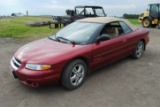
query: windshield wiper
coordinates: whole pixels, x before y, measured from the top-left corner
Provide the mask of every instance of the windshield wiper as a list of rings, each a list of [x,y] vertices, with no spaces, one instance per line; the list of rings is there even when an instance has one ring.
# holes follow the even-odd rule
[[[68,42],[74,44],[75,44],[75,42],[63,37],[57,37],[55,38],[59,41],[63,41],[61,42],[67,41],[68,44]]]
[[[52,37],[52,36],[47,37],[52,40],[56,40],[53,38]]]

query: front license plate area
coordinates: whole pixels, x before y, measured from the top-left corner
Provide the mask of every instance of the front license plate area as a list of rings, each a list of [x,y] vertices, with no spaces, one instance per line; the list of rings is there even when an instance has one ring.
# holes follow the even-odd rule
[[[9,67],[9,69],[14,78],[18,78],[12,69]]]

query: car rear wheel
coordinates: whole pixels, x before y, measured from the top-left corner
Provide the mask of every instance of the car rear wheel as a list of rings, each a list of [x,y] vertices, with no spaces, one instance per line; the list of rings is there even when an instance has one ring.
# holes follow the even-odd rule
[[[63,86],[68,89],[72,90],[77,88],[82,85],[82,84],[84,81],[86,77],[87,67],[85,62],[81,60],[77,59],[75,60],[74,60],[68,64],[62,73],[61,82],[62,86]]]
[[[151,20],[149,18],[145,18],[144,20],[143,18],[142,24],[144,28],[148,28],[151,27]]]
[[[137,45],[134,53],[133,56],[135,59],[139,59],[143,54],[144,50],[144,42],[143,41],[139,41]]]

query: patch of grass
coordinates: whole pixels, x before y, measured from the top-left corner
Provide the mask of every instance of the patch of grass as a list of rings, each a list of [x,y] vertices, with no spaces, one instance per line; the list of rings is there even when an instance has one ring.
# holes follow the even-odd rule
[[[135,25],[142,24],[138,22],[138,19],[127,19],[133,24],[137,24]]]
[[[8,18],[6,18],[0,19],[0,37],[7,38],[15,38],[22,39],[26,38],[37,39],[47,37],[56,33],[59,29],[49,29],[49,26],[35,27],[30,27],[25,25],[31,23],[32,23],[40,21],[52,21],[52,18],[50,17],[27,17],[23,16],[25,17]]]
[[[47,37],[54,34],[59,30],[60,30],[60,28],[58,29],[49,29],[49,26],[35,27],[29,27],[25,25],[31,23],[32,23],[40,21],[52,21],[52,19],[49,15],[48,17],[44,16],[37,16],[27,17],[23,16],[25,17],[8,18],[6,18],[0,19],[0,37],[7,38],[25,39],[31,39],[33,40],[42,38]],[[140,24],[137,19],[127,19],[133,24]]]

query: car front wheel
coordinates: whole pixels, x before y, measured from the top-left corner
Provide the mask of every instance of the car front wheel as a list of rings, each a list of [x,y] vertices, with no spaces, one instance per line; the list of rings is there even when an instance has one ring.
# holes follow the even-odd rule
[[[84,61],[77,59],[75,60],[74,60],[67,65],[62,73],[61,82],[62,85],[66,88],[72,90],[77,88],[82,85],[83,81],[85,80],[87,69],[86,63]]]
[[[143,41],[139,41],[137,45],[134,53],[133,56],[135,59],[139,59],[143,54],[144,48],[144,42]]]

